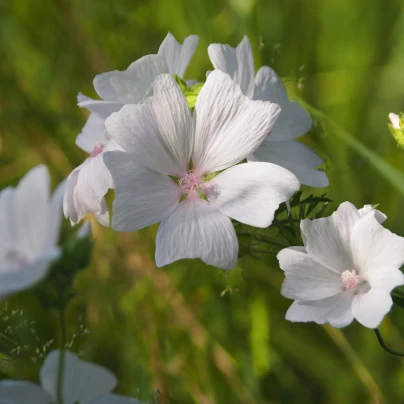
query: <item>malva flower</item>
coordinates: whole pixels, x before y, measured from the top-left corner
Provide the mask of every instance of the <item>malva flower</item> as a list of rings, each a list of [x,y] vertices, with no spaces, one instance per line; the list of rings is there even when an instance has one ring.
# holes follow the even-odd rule
[[[8,187],[0,192],[0,230],[1,234],[0,253],[0,298],[10,294],[30,287],[42,279],[52,262],[60,256],[61,249],[57,246],[62,215],[62,200],[64,188],[64,183],[60,184],[51,198],[50,193],[50,181],[48,169],[44,165],[39,165],[28,172],[20,181],[16,188]]]
[[[76,144],[83,150],[88,153],[88,158],[69,175],[64,200],[64,211],[65,217],[70,219],[72,224],[77,224],[88,213],[92,213],[102,225],[109,226],[109,212],[104,196],[113,185],[111,177],[104,164],[102,155],[105,151],[122,150],[109,136],[105,128],[104,120],[114,112],[118,111],[126,104],[136,104],[140,102],[148,95],[150,87],[157,76],[162,73],[175,74],[182,77],[197,46],[199,39],[194,35],[187,37],[182,45],[169,33],[161,45],[157,55],[147,55],[134,62],[124,71],[114,71],[97,75],[94,80],[94,88],[102,100],[94,100],[81,94],[78,97],[78,105],[87,108],[92,111],[82,131],[76,139]]]
[[[65,351],[63,376],[61,393],[63,404],[141,404],[138,400],[120,395],[109,393],[117,386],[117,379],[110,371],[96,364],[84,361],[80,359],[74,354],[68,351]],[[11,404],[53,404],[59,402],[57,392],[60,351],[52,351],[47,357],[40,371],[40,386],[32,382],[19,380],[4,380],[0,381],[0,403]]]
[[[399,269],[404,261],[404,238],[394,234],[380,225],[387,217],[368,205],[358,211],[350,202],[344,202],[330,217],[313,220],[301,220],[301,231],[305,247],[292,247],[284,249],[277,256],[281,268],[285,273],[286,278],[282,287],[282,295],[295,301],[286,313],[286,319],[295,322],[305,322],[312,321],[320,324],[329,323],[335,327],[345,327],[355,319],[367,328],[376,328],[392,307],[391,290],[397,286],[404,284],[404,275]]]
[[[281,166],[294,173],[301,183],[315,187],[327,187],[329,183],[326,172],[315,169],[324,162],[318,155],[309,148],[295,139],[305,134],[310,130],[312,123],[310,115],[297,103],[289,100],[284,85],[276,73],[268,66],[261,67],[254,78],[254,64],[252,52],[249,40],[246,35],[236,49],[226,44],[211,44],[208,48],[209,57],[215,69],[228,73],[241,88],[244,94],[254,100],[269,101],[278,104],[281,108],[281,113],[271,129],[261,147],[248,156],[248,161],[257,161],[270,162]]]
[[[160,75],[153,84],[153,96],[142,104],[125,106],[105,121],[108,132],[126,152],[108,152],[104,154],[104,160],[112,175],[116,192],[112,228],[118,231],[135,231],[161,221],[156,240],[156,265],[163,266],[183,258],[201,258],[205,263],[230,270],[237,264],[238,242],[230,217],[241,222],[258,227],[269,227],[280,203],[287,201],[300,185],[295,176],[287,170],[274,164],[260,162],[240,164],[250,154],[258,148],[280,113],[278,105],[261,101],[252,101],[243,95],[238,85],[225,73],[216,70],[210,74],[196,101],[193,116],[181,89],[170,75]]]

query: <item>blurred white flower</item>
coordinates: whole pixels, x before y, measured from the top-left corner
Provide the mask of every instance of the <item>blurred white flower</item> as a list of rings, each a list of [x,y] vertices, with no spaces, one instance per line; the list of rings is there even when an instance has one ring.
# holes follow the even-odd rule
[[[284,168],[268,163],[238,164],[259,146],[273,124],[279,112],[278,105],[267,102],[249,100],[227,74],[217,71],[210,74],[197,99],[193,117],[182,92],[171,75],[160,75],[153,84],[153,96],[140,105],[127,105],[107,119],[106,126],[109,133],[127,152],[108,152],[104,154],[104,160],[112,175],[116,191],[112,227],[119,231],[135,231],[161,221],[156,240],[156,262],[159,267],[183,258],[200,258],[205,262],[220,268],[231,269],[237,264],[238,242],[234,228],[229,217],[256,227],[266,227],[271,224],[275,211],[281,202],[287,201],[300,185],[295,176]],[[221,172],[213,178],[211,174]]]
[[[292,247],[282,250],[277,257],[286,276],[281,293],[286,297],[296,300],[289,309],[285,319],[296,322],[304,322],[313,321],[320,324],[329,323],[335,327],[343,327],[351,323],[354,318],[367,328],[376,328],[390,309],[392,304],[390,293],[392,289],[404,283],[404,274],[398,268],[404,263],[404,238],[392,233],[381,225],[387,216],[367,205],[358,211],[350,202],[344,202],[330,217],[313,220],[302,220],[301,227],[304,247]]]
[[[94,88],[103,100],[94,100],[81,94],[78,97],[78,105],[87,108],[92,111],[82,131],[76,139],[76,143],[80,148],[88,153],[89,157],[69,175],[64,200],[64,215],[74,224],[78,223],[87,213],[92,213],[102,225],[109,226],[109,212],[104,196],[113,185],[111,177],[104,164],[102,155],[105,151],[122,150],[109,136],[105,128],[105,119],[112,113],[118,111],[124,104],[136,104],[142,101],[149,92],[150,86],[158,75],[162,73],[176,74],[182,77],[197,46],[199,39],[194,35],[187,37],[181,46],[169,32],[161,45],[157,55],[148,55],[134,62],[124,71],[114,71],[97,75],[94,80]]]
[[[400,119],[398,115],[393,113],[389,113],[388,117],[389,117],[390,122],[394,130],[395,129],[401,130],[400,123]]]
[[[65,350],[64,372],[62,382],[62,394],[63,404],[141,404],[138,400],[110,393],[116,386],[117,382],[116,377],[108,370],[96,364],[83,361],[74,354]],[[53,351],[47,357],[40,371],[40,380],[41,386],[28,381],[24,381],[6,380],[0,381],[0,403],[11,404],[52,404],[58,402],[57,391],[57,382],[59,366],[60,351]]]
[[[40,165],[30,170],[21,180],[16,188],[9,187],[3,190],[0,195],[0,298],[17,291],[29,288],[43,277],[51,263],[59,257],[61,252],[57,246],[62,215],[62,200],[64,188],[64,183],[60,184],[51,198],[50,193],[50,180],[47,166]]]
[[[315,187],[327,187],[329,183],[326,173],[315,168],[323,163],[322,159],[308,147],[294,139],[306,134],[312,126],[312,121],[310,116],[298,103],[289,101],[284,85],[275,72],[267,66],[261,67],[254,78],[254,64],[252,52],[249,40],[246,35],[236,49],[226,44],[211,44],[208,48],[209,56],[214,67],[229,74],[236,83],[240,85],[242,92],[251,99],[267,101],[277,103],[281,108],[281,113],[260,148],[248,157],[248,161],[259,161],[270,162],[281,166],[293,172],[301,183]]]

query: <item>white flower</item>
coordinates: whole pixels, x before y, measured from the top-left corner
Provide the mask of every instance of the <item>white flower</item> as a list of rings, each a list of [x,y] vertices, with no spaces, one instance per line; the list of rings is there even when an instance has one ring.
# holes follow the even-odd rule
[[[112,227],[119,231],[135,231],[161,221],[156,240],[156,262],[159,267],[183,258],[200,258],[207,263],[221,268],[230,269],[236,265],[238,249],[236,233],[229,217],[252,226],[266,227],[271,224],[275,211],[281,202],[287,201],[300,185],[294,175],[281,167],[268,163],[238,164],[259,146],[273,124],[279,112],[279,106],[266,102],[248,100],[227,74],[216,71],[210,75],[198,96],[193,116],[179,87],[170,75],[160,75],[153,84],[153,96],[147,102],[137,105],[127,105],[107,119],[106,124],[109,133],[128,153],[110,152],[104,154],[104,160],[112,175],[116,191]],[[214,179],[210,174],[220,172]]]
[[[181,46],[169,32],[161,45],[157,55],[148,55],[132,63],[126,71],[114,71],[97,75],[94,80],[95,89],[102,100],[94,100],[81,94],[78,97],[78,105],[92,110],[87,122],[82,131],[77,138],[76,143],[80,148],[88,153],[89,157],[68,176],[66,191],[64,198],[64,215],[74,224],[78,223],[87,213],[92,213],[102,225],[109,226],[109,216],[108,207],[104,197],[109,188],[113,188],[112,179],[103,161],[103,155],[104,151],[122,150],[109,136],[105,128],[105,119],[112,113],[120,110],[124,104],[136,104],[142,101],[149,92],[150,86],[159,74],[164,73],[183,75],[196,48],[199,38],[194,35],[187,37]]]
[[[254,100],[270,101],[278,104],[281,108],[281,113],[261,147],[248,157],[249,161],[261,161],[270,162],[282,166],[295,174],[301,183],[315,187],[326,187],[329,183],[328,178],[324,172],[316,169],[323,161],[318,155],[305,145],[295,140],[309,131],[312,125],[311,117],[298,103],[289,101],[285,88],[277,74],[267,66],[260,67],[254,79],[254,65],[252,52],[248,38],[245,36],[236,49],[228,45],[218,44],[211,44],[208,49],[209,56],[214,67],[229,74],[240,87],[244,94]]]
[[[320,324],[329,323],[336,327],[343,327],[351,323],[354,318],[366,327],[376,328],[390,309],[392,304],[390,293],[393,288],[404,283],[404,274],[398,268],[404,263],[404,238],[392,233],[381,225],[387,216],[367,205],[358,211],[350,202],[344,202],[330,217],[313,220],[302,220],[301,225],[304,247],[292,247],[282,250],[277,257],[286,276],[281,293],[286,297],[296,300],[289,309],[285,319],[296,322],[304,322],[313,321]]]
[[[39,281],[45,274],[50,264],[60,256],[60,250],[57,246],[62,215],[61,205],[64,187],[64,183],[59,185],[51,198],[50,193],[50,178],[46,166],[40,165],[29,171],[19,183],[16,188],[6,188],[0,194],[0,298],[11,293],[28,288]]]
[[[78,358],[75,354],[65,351],[65,365],[62,383],[62,392],[63,404],[141,404],[138,400],[110,393],[114,389],[117,384],[116,377],[108,370],[96,364],[83,361]],[[59,367],[60,351],[53,351],[47,357],[40,372],[40,380],[41,386],[28,381],[24,381],[6,380],[0,381],[0,403],[11,404],[52,404],[57,403],[57,380]]]
[[[390,112],[388,116],[390,121],[393,128],[394,129],[396,129],[401,130],[400,121],[400,119],[398,115]]]

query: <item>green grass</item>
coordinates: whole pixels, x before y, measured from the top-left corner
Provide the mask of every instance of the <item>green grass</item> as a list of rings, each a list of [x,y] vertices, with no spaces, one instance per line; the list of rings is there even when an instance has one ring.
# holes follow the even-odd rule
[[[206,48],[212,41],[236,45],[246,33],[252,42],[257,70],[263,64],[272,65],[284,79],[289,90],[313,108],[314,129],[303,139],[324,157],[331,184],[326,190],[304,190],[319,195],[326,191],[333,209],[346,199],[360,207],[366,203],[377,204],[389,216],[385,226],[404,236],[403,194],[404,186],[404,152],[397,148],[387,126],[387,113],[404,111],[404,6],[401,0],[231,0],[227,1],[169,0],[70,0],[14,1],[0,0],[0,187],[15,184],[28,169],[43,162],[51,168],[54,184],[66,177],[86,156],[75,145],[75,139],[86,119],[86,112],[75,105],[78,91],[93,97],[92,79],[98,73],[114,69],[124,69],[133,61],[146,54],[155,53],[167,32],[171,31],[180,41],[190,34],[199,34],[200,43],[186,77],[202,80],[210,66]],[[73,350],[84,352],[84,357],[109,367],[120,377],[118,392],[164,403],[167,398],[173,403],[314,403],[402,402],[404,398],[404,371],[402,359],[391,356],[381,349],[373,332],[355,323],[342,331],[313,324],[291,324],[283,319],[290,302],[279,294],[283,276],[273,255],[267,254],[262,262],[250,258],[243,268],[226,274],[199,261],[182,261],[159,270],[153,262],[155,227],[132,234],[120,234],[94,225],[96,244],[92,266],[77,277],[76,296],[68,310],[68,341],[84,324],[91,332],[74,338]],[[38,365],[22,362],[26,370],[24,377],[36,378],[41,355],[34,350],[52,339],[54,348],[60,339],[56,314],[41,308],[30,291],[9,298],[9,311],[22,308],[23,314],[4,321],[0,332],[11,322],[13,340],[27,345],[28,356],[38,357]],[[382,324],[381,331],[390,345],[404,350],[404,314],[395,308]],[[4,376],[18,373],[16,367],[3,370]],[[19,327],[23,318],[27,324]]]

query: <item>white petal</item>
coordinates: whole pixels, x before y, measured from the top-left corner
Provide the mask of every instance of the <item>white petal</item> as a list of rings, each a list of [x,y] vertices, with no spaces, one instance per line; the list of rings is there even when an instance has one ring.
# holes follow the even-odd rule
[[[87,404],[142,404],[141,402],[133,398],[129,397],[127,397],[115,394],[107,394],[93,400],[89,403]]]
[[[113,71],[101,74],[96,76],[93,83],[96,91],[103,100],[115,102],[123,104],[137,104],[144,98],[153,82],[158,75],[168,72],[167,64],[163,57],[156,55],[147,55],[134,62],[124,71]]]
[[[303,184],[315,187],[325,187],[329,185],[329,181],[325,172],[315,168],[322,164],[323,160],[313,151],[308,147],[301,143],[293,140],[282,142],[271,142],[267,140],[253,153],[253,160],[273,163],[283,167],[295,174],[299,181]]]
[[[74,354],[65,350],[65,365],[63,379],[63,404],[85,403],[90,400],[107,393],[113,390],[117,383],[115,376],[107,369],[96,364],[83,361]],[[40,372],[40,379],[43,387],[52,397],[55,402],[56,400],[58,368],[60,357],[60,351],[52,351],[47,357]]]
[[[88,97],[83,96],[79,98],[78,106],[89,109],[91,111],[98,114],[105,119],[111,115],[111,114],[120,110],[124,104],[117,102],[112,102],[100,100],[95,100]]]
[[[169,217],[162,221],[158,230],[156,241],[156,263],[159,268],[178,260],[186,258],[199,258],[209,265],[224,269],[233,269],[237,262],[238,246],[238,242],[234,228],[229,218],[217,210],[210,204],[198,197],[189,197],[179,204],[177,208]]]
[[[0,257],[5,256],[10,249],[15,249],[16,246],[18,246],[18,241],[16,232],[15,219],[16,214],[15,207],[15,191],[12,187],[8,187],[1,191],[0,196]]]
[[[366,327],[371,328],[377,328],[383,319],[383,318],[390,310],[393,303],[389,292],[382,290],[372,288],[368,293],[358,293],[353,300],[352,310],[356,320]]]
[[[286,278],[282,286],[282,295],[289,298],[297,300],[314,300],[321,299],[332,296],[343,291],[343,286],[339,274],[323,266],[315,261],[306,253],[290,248],[286,248],[278,253],[277,257],[281,269],[284,270]]]
[[[104,160],[112,175],[116,191],[116,194],[113,206],[114,211],[112,225],[113,229],[119,231],[135,231],[161,221],[175,210],[181,197],[181,191],[179,186],[168,176],[157,172],[137,163],[137,158],[128,153],[118,152],[112,152],[104,154]]]
[[[195,170],[201,174],[222,170],[238,163],[259,147],[272,126],[279,112],[279,107],[275,104],[258,101],[251,101],[241,93],[239,86],[235,85],[229,76],[219,70],[215,70],[209,76],[198,96],[195,107],[196,119],[195,142],[193,158]]]
[[[373,215],[365,215],[355,226],[352,232],[351,243],[355,267],[359,272],[361,276],[366,278],[371,272],[380,270],[380,268],[390,267],[399,268],[404,262],[404,238],[396,235],[383,227],[375,218]]]
[[[59,185],[54,192],[51,199],[49,204],[48,223],[48,229],[47,236],[48,240],[46,248],[51,248],[57,245],[59,239],[62,216],[63,211],[62,208],[63,202],[63,198],[66,187],[66,181],[62,181]]]
[[[39,386],[31,382],[27,381],[3,380],[0,383],[0,404],[51,404],[52,400],[50,396]]]
[[[330,297],[318,300],[301,302],[300,300],[293,303],[286,314],[286,319],[293,322],[315,322],[319,324],[329,323],[333,326],[339,328],[345,327],[351,323],[354,317],[352,313],[352,302],[354,298],[354,293],[350,289]]]
[[[50,179],[47,167],[43,165],[39,165],[28,172],[21,180],[15,190],[15,221],[16,237],[18,241],[20,250],[28,260],[33,260],[39,258],[45,250],[48,239],[49,206],[50,194]]]
[[[107,144],[109,139],[106,134],[105,123],[105,118],[98,113],[92,112],[89,116],[87,121],[83,128],[81,133],[77,136],[76,140],[76,144],[83,150],[90,154],[92,153],[95,147],[101,144],[103,145]]]
[[[351,271],[354,267],[350,243],[351,233],[353,228],[360,218],[358,211],[355,206],[348,202],[344,202],[339,207],[330,217],[312,220],[306,219],[301,221],[301,229],[305,247],[312,258],[326,267],[340,274],[346,270]]]
[[[358,210],[360,216],[364,216],[368,214],[370,214],[374,215],[374,216],[378,222],[382,224],[387,218],[387,216],[382,212],[373,208],[371,204],[370,206],[368,203],[368,205],[364,205],[364,207]]]
[[[257,227],[268,227],[272,222],[274,214],[280,203],[284,202],[289,199],[300,186],[299,182],[293,174],[279,166],[273,164],[256,162],[258,163],[239,164],[224,171],[212,179],[206,186],[212,188],[213,194],[209,199],[221,212],[230,217],[241,222]]]
[[[186,100],[175,80],[168,74],[158,76],[153,85],[153,97],[149,98],[147,102],[139,105],[128,105],[122,108],[120,112],[112,115],[106,122],[106,126],[109,133],[127,152],[136,156],[138,162],[145,165],[151,169],[166,174],[180,176],[184,174],[188,169],[193,139],[193,123],[191,114]]]
[[[404,284],[404,275],[398,268],[390,267],[382,267],[377,270],[371,272],[367,274],[367,280],[371,286],[372,290],[382,290],[388,293],[396,287]]]
[[[250,43],[247,36],[245,36],[236,49],[226,44],[211,44],[208,48],[208,53],[213,66],[217,69],[229,74],[235,83],[239,85],[243,94],[250,98],[253,98],[254,88],[254,62]]]
[[[61,251],[58,247],[54,247],[44,252],[40,258],[18,269],[14,268],[11,270],[4,266],[4,262],[0,262],[0,297],[4,297],[16,292],[22,291],[27,289],[39,282],[46,274],[49,267],[53,261],[60,257]]]
[[[198,36],[194,35],[188,36],[184,41],[182,45],[178,43],[174,36],[170,33],[168,33],[161,45],[159,49],[158,54],[164,58],[167,64],[168,68],[168,73],[173,75],[176,74],[182,78],[194,53],[199,41]]]
[[[284,141],[297,138],[303,135],[309,131],[312,125],[312,119],[305,109],[301,107],[298,103],[289,101],[285,88],[281,80],[273,70],[267,66],[260,68],[255,77],[255,82],[254,99],[257,100],[269,101],[278,104],[281,108],[281,112],[270,132],[270,141]]]
[[[400,124],[400,119],[398,115],[390,112],[388,116],[392,126],[393,126],[394,129],[401,129]]]

